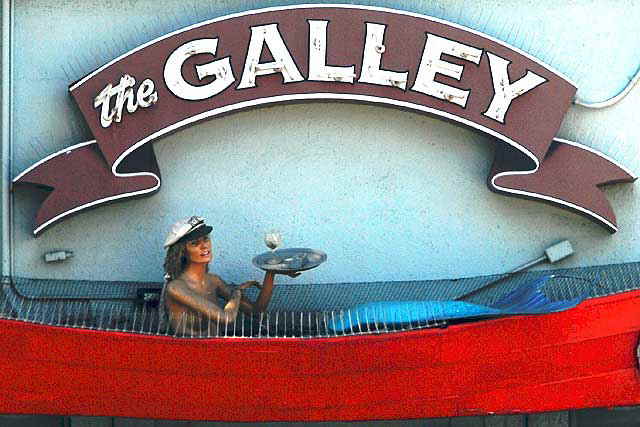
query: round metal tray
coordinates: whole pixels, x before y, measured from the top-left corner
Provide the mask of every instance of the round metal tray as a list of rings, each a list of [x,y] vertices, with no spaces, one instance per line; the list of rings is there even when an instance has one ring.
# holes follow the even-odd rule
[[[307,248],[288,248],[263,253],[253,258],[252,263],[257,267],[265,271],[269,271],[277,273],[291,273],[313,269],[323,263],[327,259],[327,255],[323,252],[318,250]]]

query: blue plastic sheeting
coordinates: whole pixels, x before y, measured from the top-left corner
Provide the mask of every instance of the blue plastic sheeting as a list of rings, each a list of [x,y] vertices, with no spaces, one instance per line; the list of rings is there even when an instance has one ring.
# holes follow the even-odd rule
[[[374,324],[383,326],[390,325],[460,320],[519,315],[529,315],[544,314],[562,311],[575,307],[586,298],[586,294],[572,299],[552,301],[542,292],[543,286],[555,275],[547,275],[521,286],[506,294],[491,305],[483,305],[458,301],[395,301],[373,302],[357,306],[349,310],[347,316],[342,316],[330,324],[331,329],[337,332],[361,328],[361,326]]]

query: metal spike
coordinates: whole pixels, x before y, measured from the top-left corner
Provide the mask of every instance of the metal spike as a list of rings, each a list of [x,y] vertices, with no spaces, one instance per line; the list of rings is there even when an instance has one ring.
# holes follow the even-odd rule
[[[173,314],[169,311],[167,314],[167,324],[172,326],[170,328],[168,327],[166,331],[166,335],[169,336],[175,336],[177,327],[174,327],[175,323]],[[159,325],[158,328],[158,332],[159,334],[160,327]]]
[[[149,322],[149,333],[154,333],[152,331],[154,323],[153,322],[155,316],[156,320],[156,335],[160,335],[160,330],[164,325],[164,335],[169,335],[171,322],[170,323],[171,316],[170,318],[171,312],[166,316],[168,318],[164,319],[160,318],[160,310],[153,310],[150,315]]]
[[[302,312],[300,312],[300,327],[298,328],[294,328],[294,335],[296,330],[297,332],[298,330],[298,335],[303,338],[304,338],[304,329],[302,323],[304,320],[302,316]],[[291,315],[291,317],[292,319],[295,314],[292,310]],[[297,321],[298,317],[296,314],[296,319]]]
[[[64,327],[69,327],[69,321],[70,317],[69,308],[65,305],[61,306],[64,308]]]
[[[187,318],[189,329],[189,336],[190,338],[194,338],[197,333],[198,332],[193,330],[196,326],[196,319],[194,314],[193,313],[189,313],[187,314]],[[193,333],[196,332],[196,334]],[[186,338],[186,333],[185,336]]]
[[[0,311],[0,317],[4,317],[7,316],[7,310],[6,310],[9,303],[9,296],[5,294],[3,295],[4,299],[4,303],[2,307],[2,311]]]
[[[292,338],[295,337],[296,331],[296,326],[295,324],[296,320],[296,316],[294,311],[290,311],[291,319],[291,326],[289,332],[291,334],[288,336]]]
[[[57,312],[58,314],[57,325],[62,325],[62,304],[59,300],[57,303]]]
[[[209,317],[207,317],[207,337],[211,337],[211,318]]]
[[[16,311],[16,315],[15,319],[19,319],[21,315],[22,311],[22,308],[24,304],[24,300],[21,298],[20,297],[20,301],[18,309]]]
[[[337,324],[335,320],[335,313],[332,309],[331,314],[331,321],[333,328],[331,328],[335,336],[336,335],[337,337],[337,329],[336,331]]]
[[[300,333],[300,327],[296,326],[296,322],[298,319],[297,314],[295,311],[291,311],[292,328],[291,333],[291,337],[298,337]]]
[[[194,315],[191,313],[187,313],[186,316],[186,320],[184,328],[183,338],[194,338],[194,328],[196,325],[194,321]],[[189,333],[187,336],[186,330],[187,332],[187,327],[189,329]]]
[[[99,322],[98,329],[103,330],[105,329],[105,325],[104,325],[106,314],[106,304],[104,303],[100,303],[101,310],[98,316],[99,316]]]
[[[109,306],[109,316],[107,320],[107,330],[112,330],[113,322],[113,311],[114,307],[113,303],[110,303]]]
[[[65,327],[73,327],[73,320],[74,322],[73,316],[75,312],[75,302],[71,301],[73,302],[65,304]]]
[[[40,306],[40,302],[34,301],[34,305],[29,309],[33,311],[27,316],[30,322],[35,323],[37,323],[37,318],[38,310]]]
[[[123,308],[125,312],[125,325],[124,327],[126,332],[134,332],[134,329],[132,323],[131,324],[132,318],[132,312],[134,315],[138,308],[134,305],[128,305]]]
[[[388,332],[389,331],[387,327],[387,325],[385,319],[384,312],[382,312],[383,316],[381,316],[382,318],[383,330],[384,332]]]
[[[158,334],[160,334],[161,328],[164,327],[164,330],[163,335],[167,336],[171,336],[173,331],[173,325],[169,320],[170,318],[168,314],[167,314],[161,323],[160,319],[159,312],[155,311],[156,312],[153,312],[152,316],[154,315],[158,317],[158,323],[157,321],[158,326],[157,328]]]
[[[329,336],[329,327],[327,324],[327,312],[323,310],[322,313],[322,325],[320,326],[324,326],[324,333],[320,336],[327,337]]]
[[[47,305],[45,303],[41,303],[37,305],[35,314],[34,314],[36,321],[40,324],[44,324],[45,322],[45,317]]]
[[[288,311],[285,310],[283,314],[284,314],[284,325],[283,336],[285,339],[288,335],[289,326],[288,325]]]
[[[194,321],[194,316],[191,312],[186,314],[185,333],[183,334],[183,338],[194,338],[194,328],[196,328],[196,324]],[[189,330],[189,334],[187,336],[186,332],[186,328],[190,329]]]
[[[119,331],[124,331],[126,328],[126,320],[122,314],[123,310],[122,306],[118,305],[117,307],[116,324],[116,330]]]
[[[363,333],[364,333],[361,322],[360,321],[358,310],[355,310],[355,314],[357,325],[358,333],[362,334]]]
[[[136,322],[137,318],[137,311],[138,311],[137,307],[134,306],[133,315],[132,325],[131,327],[132,331],[135,331]],[[144,306],[146,304],[143,304],[143,308]]]
[[[73,316],[75,312],[74,307],[74,303],[73,301],[70,303],[65,304],[65,312],[64,316],[65,320],[65,327],[73,327]]]
[[[43,320],[44,324],[50,325],[53,324],[54,320],[55,312],[55,304],[53,304],[49,303],[48,305],[47,303],[46,309],[43,313]]]
[[[285,310],[281,312],[282,319],[281,324],[282,322],[282,326],[280,328],[282,332],[281,335],[282,338],[285,338],[287,335],[288,328],[287,317],[287,311]]]
[[[142,304],[142,309],[140,315],[140,329],[137,331],[141,333],[145,330],[145,324],[147,320],[148,315],[147,314],[147,304]],[[149,327],[148,331],[151,332],[151,325],[149,325]],[[158,324],[158,329],[160,326],[160,324]]]
[[[300,327],[296,326],[296,322],[298,319],[297,314],[295,311],[291,311],[292,328],[291,333],[291,337],[297,337],[300,332]]]
[[[303,338],[305,337],[304,322],[304,313],[301,311],[300,310],[299,327],[297,330],[299,334],[298,336]]]
[[[41,313],[43,304],[39,304],[41,303],[37,304],[34,312],[34,318],[33,322],[36,323],[42,323],[40,319],[39,320],[39,316]]]
[[[236,334],[236,326],[238,318],[238,313],[233,321],[233,335],[235,338]]]
[[[88,326],[88,321],[90,317],[90,302],[86,301],[88,302],[81,303],[82,309],[82,316],[81,314],[82,322],[80,326],[80,327],[85,328]]]
[[[116,307],[115,303],[112,303],[113,311],[112,309],[111,316],[111,320],[110,324],[112,325],[112,330],[117,331],[119,330],[119,317],[117,313],[118,308]],[[115,315],[114,313],[115,310]]]
[[[82,301],[78,301],[78,309],[76,317],[75,327],[79,328],[82,327],[82,322],[84,315],[83,316],[83,311],[84,305]]]
[[[82,327],[85,328],[87,327],[87,321],[89,320],[90,316],[90,302],[86,302],[88,303],[84,304],[85,310],[83,316],[83,318]]]
[[[73,327],[79,327],[80,312],[80,308],[81,304],[82,303],[78,302],[78,307],[76,311],[75,306],[75,302],[73,305],[74,310],[73,313],[74,314]]]
[[[329,336],[328,334],[327,321],[327,312],[323,310],[322,313],[322,323],[318,318],[318,330],[319,336],[324,337]],[[321,328],[325,327],[324,328],[324,329]],[[319,333],[322,332],[321,334]]]
[[[410,330],[412,326],[411,319],[411,314],[409,310],[409,308],[405,303],[405,308],[408,315],[409,324],[408,328],[407,326],[402,326],[402,329],[405,330]],[[401,324],[404,325],[404,323]]]
[[[253,325],[255,315],[253,314],[251,314],[250,319],[250,326],[251,330],[250,332],[251,336],[254,336],[254,323]]]
[[[10,304],[10,309],[7,318],[11,319],[15,319],[18,315],[18,307],[20,300],[18,297],[14,297]]]
[[[301,311],[300,310],[299,327],[297,330],[299,331],[299,337],[305,338],[304,321],[304,313]]]
[[[50,325],[54,325],[55,324],[57,308],[57,302],[51,304],[49,304],[48,309],[46,315],[46,324]]]
[[[373,313],[374,315],[373,322],[372,322],[375,328],[375,332],[378,333],[380,333],[380,330],[378,324],[377,317],[375,315],[375,310]]]
[[[262,336],[262,328],[264,312],[261,312],[260,315],[259,325],[258,332],[258,337],[261,338]]]
[[[27,308],[25,319],[25,320],[29,320],[29,317],[31,309],[33,305],[33,300],[30,299],[28,303]]]
[[[98,317],[99,321],[97,327],[99,330],[103,330],[104,328],[104,322],[105,306],[102,304],[101,303],[102,309],[102,310]]]
[[[178,327],[175,328],[175,336],[177,337],[180,332],[179,329],[181,326],[183,329],[183,336],[186,329],[184,318],[185,318],[185,313],[183,312],[181,313],[180,314],[180,320],[178,324]]]

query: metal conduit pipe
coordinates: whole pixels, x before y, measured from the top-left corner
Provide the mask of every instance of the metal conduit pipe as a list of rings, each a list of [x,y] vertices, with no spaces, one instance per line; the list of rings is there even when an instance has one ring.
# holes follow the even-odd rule
[[[13,235],[12,231],[11,168],[11,157],[12,153],[11,146],[12,96],[12,56],[13,0],[2,0],[2,41],[1,45],[2,55],[2,76],[0,82],[2,91],[0,101],[2,106],[0,123],[1,135],[0,145],[2,150],[0,168],[2,179],[0,204],[2,209],[1,214],[1,253],[2,257],[1,272],[3,277],[11,277],[13,273],[12,265]]]
[[[612,106],[620,101],[630,92],[640,79],[640,66],[636,71],[635,75],[629,82],[625,88],[616,95],[606,100],[598,102],[587,102],[581,100],[576,96],[573,102],[575,105],[579,105],[586,108],[595,109],[600,109]]]

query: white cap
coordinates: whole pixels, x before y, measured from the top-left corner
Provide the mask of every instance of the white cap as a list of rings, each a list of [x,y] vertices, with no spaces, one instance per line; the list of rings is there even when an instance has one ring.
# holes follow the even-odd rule
[[[205,219],[199,216],[190,216],[192,217],[182,219],[173,224],[164,244],[165,249],[176,243],[184,237],[193,234],[193,238],[195,238],[209,234],[212,230],[212,227],[205,224]]]

